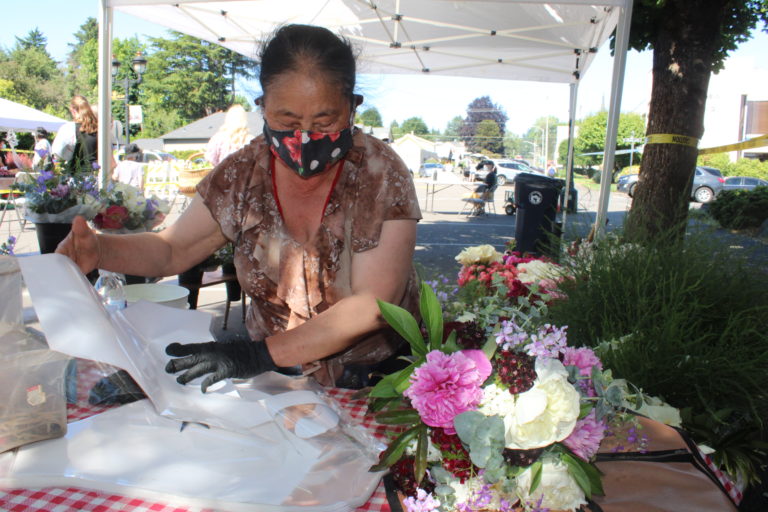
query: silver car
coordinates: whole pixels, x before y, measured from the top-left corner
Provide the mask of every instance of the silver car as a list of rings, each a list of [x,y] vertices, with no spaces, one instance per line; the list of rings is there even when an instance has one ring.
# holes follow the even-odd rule
[[[723,189],[725,180],[719,170],[711,167],[697,166],[695,170],[691,192],[691,200],[703,203],[708,203],[714,200]],[[626,193],[633,198],[638,179],[638,174],[628,174],[620,177],[617,181],[617,190]]]

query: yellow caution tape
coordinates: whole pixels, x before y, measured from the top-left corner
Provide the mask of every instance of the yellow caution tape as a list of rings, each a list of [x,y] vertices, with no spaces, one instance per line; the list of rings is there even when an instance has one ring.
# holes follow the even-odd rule
[[[646,137],[646,144],[675,144],[687,146],[696,148],[698,145],[699,139],[693,137],[675,134],[651,134]]]
[[[758,137],[737,143],[703,149],[699,150],[699,154],[707,154],[720,153],[748,149],[765,146],[768,146],[768,135],[763,135]]]

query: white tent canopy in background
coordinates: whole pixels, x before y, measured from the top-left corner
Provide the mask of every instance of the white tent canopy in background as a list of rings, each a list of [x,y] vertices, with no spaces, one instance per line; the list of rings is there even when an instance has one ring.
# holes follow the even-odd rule
[[[281,25],[291,23],[321,25],[345,36],[360,50],[359,73],[428,74],[562,83],[571,85],[571,139],[573,132],[577,84],[600,48],[617,28],[617,58],[614,63],[613,90],[609,120],[606,148],[615,147],[627,35],[633,0],[469,0],[461,1],[439,0],[100,0],[99,94],[100,116],[108,116],[111,93],[110,69],[113,9],[203,39],[220,44],[248,57],[254,57],[261,42]],[[106,130],[100,137],[100,148],[110,147]],[[614,165],[610,151],[605,157],[606,167]]]
[[[57,117],[35,109],[6,99],[0,98],[0,130],[11,130],[32,132],[37,128],[42,127],[51,132],[57,131],[66,121]]]

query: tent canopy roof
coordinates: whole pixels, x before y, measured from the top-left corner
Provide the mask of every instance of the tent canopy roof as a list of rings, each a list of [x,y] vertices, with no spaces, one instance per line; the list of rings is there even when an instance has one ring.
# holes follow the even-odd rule
[[[0,130],[34,131],[37,127],[42,127],[49,131],[54,132],[58,130],[66,121],[57,117],[35,109],[6,99],[0,98]]]
[[[255,58],[260,43],[280,25],[288,23],[304,23],[324,26],[347,37],[360,51],[359,72],[443,75],[565,83],[574,83],[586,71],[596,51],[607,39],[616,26],[622,0],[557,0],[549,2],[542,0],[459,1],[439,0],[224,0],[105,0],[108,7],[199,38],[220,44],[248,57]]]

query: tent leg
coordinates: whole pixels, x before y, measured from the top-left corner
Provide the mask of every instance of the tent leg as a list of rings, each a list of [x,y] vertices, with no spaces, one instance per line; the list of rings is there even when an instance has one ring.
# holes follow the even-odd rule
[[[616,41],[613,68],[612,85],[606,136],[600,192],[596,220],[592,231],[597,238],[604,233],[607,216],[607,212],[610,195],[611,178],[615,159],[615,152],[625,70],[633,3],[632,0],[625,0],[625,4],[621,9],[620,18],[616,31]]]
[[[99,0],[98,66],[98,109],[99,113],[98,134],[98,160],[100,167],[100,180],[102,187],[106,187],[111,177],[112,150],[111,129],[112,124],[111,103],[111,93],[112,89],[111,78],[111,73],[113,22],[113,9],[107,6],[107,0]]]

